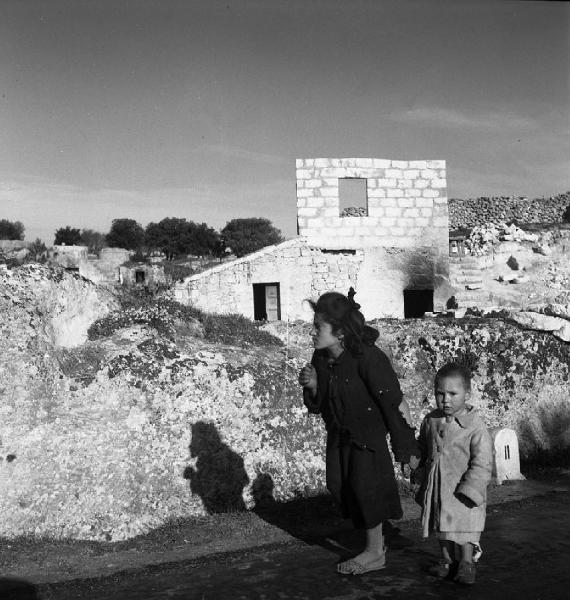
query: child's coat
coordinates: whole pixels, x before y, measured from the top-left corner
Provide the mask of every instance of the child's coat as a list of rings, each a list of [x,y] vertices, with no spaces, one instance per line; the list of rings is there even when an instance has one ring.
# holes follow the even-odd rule
[[[419,441],[425,473],[417,498],[422,507],[422,529],[425,538],[431,529],[440,532],[481,532],[484,528],[486,512],[486,489],[491,477],[493,452],[490,434],[474,408],[466,404],[466,412],[462,415],[452,418],[448,423],[443,412],[437,408],[426,416],[421,427]],[[470,500],[463,499],[457,495],[462,495]],[[468,507],[469,501],[474,504]]]

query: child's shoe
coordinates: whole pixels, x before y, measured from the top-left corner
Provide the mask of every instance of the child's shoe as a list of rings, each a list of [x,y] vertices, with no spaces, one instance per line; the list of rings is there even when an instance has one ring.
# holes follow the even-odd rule
[[[476,565],[473,563],[463,562],[462,560],[459,564],[456,576],[455,576],[454,580],[459,583],[467,585],[471,585],[475,583],[476,571]]]
[[[452,567],[452,563],[451,563],[446,560],[442,558],[434,565],[428,568],[428,573],[436,577],[445,578],[450,576]]]

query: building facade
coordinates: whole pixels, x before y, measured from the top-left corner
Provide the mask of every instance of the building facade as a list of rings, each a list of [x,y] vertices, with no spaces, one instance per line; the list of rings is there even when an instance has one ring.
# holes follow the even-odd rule
[[[348,159],[317,158],[296,160],[298,237],[186,278],[175,286],[175,298],[210,312],[236,313],[258,320],[306,320],[313,317],[305,299],[315,299],[326,290],[345,293],[353,286],[365,317],[418,317],[427,312],[442,310],[453,291],[449,284],[449,250],[445,160],[404,161],[356,158]]]

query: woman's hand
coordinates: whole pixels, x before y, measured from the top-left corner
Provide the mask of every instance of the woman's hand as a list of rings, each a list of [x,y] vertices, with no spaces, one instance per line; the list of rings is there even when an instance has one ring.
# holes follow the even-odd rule
[[[402,399],[402,400],[398,408],[399,411],[408,425],[408,426],[413,428],[414,426],[411,415],[408,403],[405,399]]]
[[[301,370],[299,374],[298,380],[300,385],[307,389],[311,392],[313,396],[316,395],[317,389],[317,379],[316,370],[313,365],[307,363]]]

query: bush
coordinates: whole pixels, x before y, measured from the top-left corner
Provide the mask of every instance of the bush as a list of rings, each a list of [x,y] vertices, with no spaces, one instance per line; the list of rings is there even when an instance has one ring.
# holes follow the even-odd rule
[[[260,329],[258,324],[240,315],[223,315],[206,313],[191,306],[187,306],[167,298],[155,298],[145,293],[129,291],[122,294],[119,300],[121,305],[120,309],[94,322],[88,330],[88,339],[94,340],[109,336],[119,329],[137,324],[150,326],[169,339],[173,338],[175,321],[191,322],[198,321],[203,325],[205,339],[212,342],[234,345],[259,346],[282,346],[283,342],[278,338]]]

